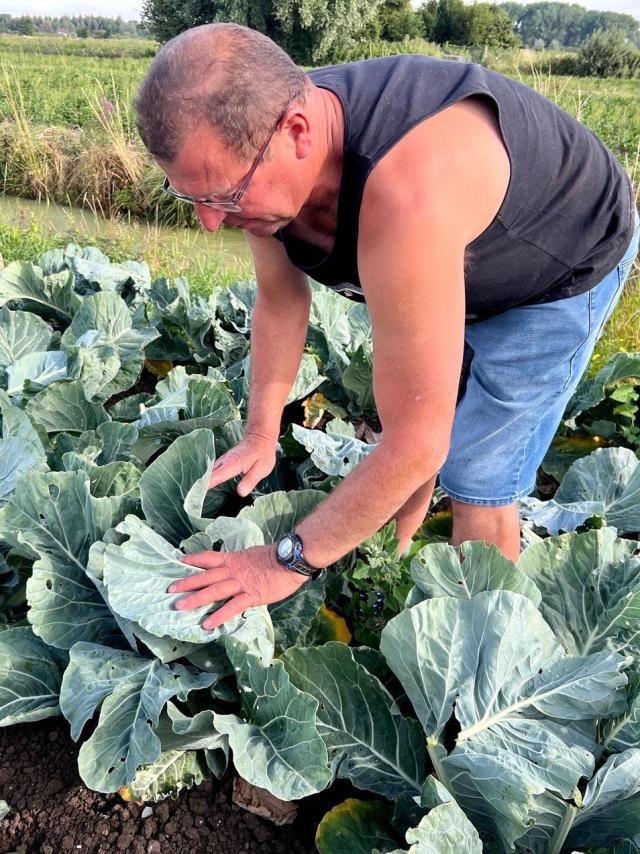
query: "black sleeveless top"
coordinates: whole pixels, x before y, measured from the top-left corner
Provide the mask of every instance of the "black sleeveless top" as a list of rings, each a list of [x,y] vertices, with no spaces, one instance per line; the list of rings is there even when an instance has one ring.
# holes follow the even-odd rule
[[[622,258],[632,236],[635,210],[630,180],[610,150],[586,127],[532,88],[478,65],[415,55],[399,55],[316,69],[308,74],[315,85],[330,90],[340,99],[344,113],[344,152],[334,247],[330,254],[287,233],[286,227],[273,235],[282,241],[292,263],[311,277],[357,301],[364,301],[357,266],[358,219],[364,186],[372,168],[404,134],[426,118],[468,96],[483,96],[496,112],[511,165],[511,177],[506,195],[492,223],[466,247],[465,279],[467,323],[499,313],[515,305],[553,301],[585,292],[597,284]]]

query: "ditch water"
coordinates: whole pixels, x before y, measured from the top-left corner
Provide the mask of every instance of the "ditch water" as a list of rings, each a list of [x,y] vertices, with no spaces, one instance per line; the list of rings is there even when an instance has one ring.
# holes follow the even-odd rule
[[[69,238],[81,243],[90,243],[97,237],[113,241],[124,240],[141,254],[157,247],[176,251],[187,256],[193,255],[200,261],[222,260],[220,256],[226,256],[225,260],[251,260],[251,253],[242,233],[239,229],[223,228],[216,232],[209,233],[201,229],[179,229],[162,226],[140,219],[125,220],[121,219],[110,220],[88,210],[4,195],[0,194],[0,220],[12,225],[28,227],[34,221],[47,233],[68,234]]]

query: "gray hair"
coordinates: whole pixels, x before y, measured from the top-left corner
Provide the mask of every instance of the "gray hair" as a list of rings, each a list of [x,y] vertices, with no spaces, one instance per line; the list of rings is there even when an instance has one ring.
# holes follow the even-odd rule
[[[215,129],[224,143],[243,160],[249,160],[265,141],[279,114],[294,100],[304,105],[310,79],[277,44],[261,33],[240,25],[219,23],[203,25],[189,29],[167,42],[155,57],[135,99],[136,123],[142,139],[150,154],[169,163],[176,157],[187,136],[202,120]]]

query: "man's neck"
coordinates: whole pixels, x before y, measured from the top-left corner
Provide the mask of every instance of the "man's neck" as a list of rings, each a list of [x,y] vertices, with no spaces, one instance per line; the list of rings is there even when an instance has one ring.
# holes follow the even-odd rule
[[[318,140],[316,176],[313,189],[301,211],[311,214],[331,214],[337,211],[337,204],[341,180],[344,148],[344,119],[342,107],[338,97],[328,90],[313,86],[311,96],[314,100],[314,108],[318,129]]]

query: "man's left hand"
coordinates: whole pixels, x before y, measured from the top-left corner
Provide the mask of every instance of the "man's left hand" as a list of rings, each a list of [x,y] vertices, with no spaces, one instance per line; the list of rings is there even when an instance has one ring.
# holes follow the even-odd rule
[[[172,593],[192,591],[196,592],[179,600],[175,606],[178,610],[190,610],[225,599],[229,600],[203,621],[203,629],[214,629],[249,608],[279,601],[291,595],[307,580],[305,576],[285,568],[277,560],[274,545],[252,547],[241,551],[229,552],[203,551],[185,556],[181,561],[187,565],[201,568],[205,571],[186,577],[172,584],[167,591]]]

